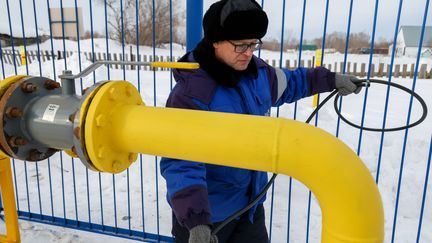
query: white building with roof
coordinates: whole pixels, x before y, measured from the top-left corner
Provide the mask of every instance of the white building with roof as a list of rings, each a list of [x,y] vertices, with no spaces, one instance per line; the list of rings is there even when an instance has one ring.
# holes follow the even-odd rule
[[[397,37],[396,46],[396,56],[403,56],[416,57],[418,52],[419,45],[422,28],[422,26],[401,26],[398,33]],[[425,54],[427,58],[428,57],[427,53],[431,53],[432,49],[432,26],[426,26],[424,31],[422,47],[421,51],[421,55]],[[393,45],[389,45],[389,53],[391,53]]]

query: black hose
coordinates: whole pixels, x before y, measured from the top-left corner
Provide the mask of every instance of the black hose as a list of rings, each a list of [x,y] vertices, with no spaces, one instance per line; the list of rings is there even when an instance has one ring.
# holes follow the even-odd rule
[[[416,122],[403,126],[392,128],[371,128],[358,125],[351,122],[344,117],[341,113],[339,108],[337,104],[340,96],[336,90],[331,93],[321,102],[319,104],[310,115],[304,123],[310,123],[310,122],[318,111],[335,95],[334,103],[334,107],[337,114],[343,121],[349,125],[359,129],[370,131],[381,132],[386,132],[404,130],[418,125],[426,119],[427,113],[427,106],[424,100],[418,94],[411,90],[401,85],[382,80],[374,79],[360,79],[358,84],[358,86],[369,87],[371,83],[389,85],[402,90],[408,93],[418,100],[421,105],[423,110],[423,114]],[[256,198],[243,208],[239,210],[223,221],[223,222],[213,229],[212,235],[216,235],[220,230],[233,220],[239,217],[244,213],[254,206],[267,192],[270,187],[273,183],[277,175],[278,174],[274,173],[269,181],[265,186],[261,192]]]

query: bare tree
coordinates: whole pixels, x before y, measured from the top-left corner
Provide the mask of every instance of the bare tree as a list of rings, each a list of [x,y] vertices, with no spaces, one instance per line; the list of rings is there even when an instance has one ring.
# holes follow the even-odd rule
[[[358,33],[354,33],[350,34],[349,39],[348,51],[357,53],[362,48],[369,48],[370,44],[370,36],[362,31]],[[332,48],[339,52],[344,53],[346,46],[346,33],[342,32],[332,32],[326,36],[325,47],[328,48]],[[318,48],[322,48],[322,37],[313,39],[313,43],[317,45]]]
[[[328,48],[332,48],[341,53],[345,52],[346,42],[346,33],[340,32],[334,32],[326,36],[325,47]],[[322,48],[322,36],[321,38],[317,38],[313,40],[313,43],[317,45],[318,48]]]
[[[172,36],[173,42],[184,44],[185,38],[178,29],[184,28],[185,11],[178,7],[178,2],[172,2],[172,17],[170,22],[170,0],[161,0],[155,1],[155,7],[152,0],[143,0],[139,1],[133,0],[123,0],[123,6],[120,6],[120,1],[116,0],[98,0],[102,5],[106,4],[110,11],[109,15],[108,24],[110,28],[110,38],[130,44],[135,44],[138,40],[139,45],[153,45],[153,37],[155,42],[156,46],[170,41],[170,23],[172,26]],[[137,35],[138,28],[138,37]]]
[[[264,49],[274,51],[279,51],[281,47],[280,41],[275,39],[269,39],[271,40],[267,40],[263,41],[262,49]]]
[[[284,46],[285,50],[290,49],[296,49],[300,42],[300,40],[296,37],[295,36],[293,30],[289,29],[291,30],[286,30],[284,34]]]
[[[370,35],[367,34],[363,32],[358,32],[360,33],[356,33],[350,34],[349,46],[350,52],[354,52],[356,53],[362,48],[369,48],[370,46]]]

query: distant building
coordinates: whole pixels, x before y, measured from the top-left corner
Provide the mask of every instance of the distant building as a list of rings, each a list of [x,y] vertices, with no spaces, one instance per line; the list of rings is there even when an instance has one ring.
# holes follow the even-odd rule
[[[317,45],[313,44],[302,44],[301,49],[302,47],[302,51],[315,51],[317,49]],[[297,45],[296,49],[299,50],[300,50],[300,45]]]
[[[421,57],[426,58],[432,58],[432,49],[428,49],[424,50],[421,54]]]
[[[409,56],[413,57],[417,56],[422,28],[421,26],[401,26],[397,36],[396,47],[395,51],[397,56]],[[421,54],[428,50],[432,52],[432,26],[426,26],[424,31],[422,47]],[[393,44],[389,46],[389,53],[391,53],[393,46]]]
[[[77,30],[79,33],[79,37],[83,37],[84,33],[83,16],[81,7],[76,8],[78,9],[72,8],[50,8],[52,34],[54,38],[62,38],[63,36],[68,39],[78,39],[78,35]],[[76,29],[78,24],[78,30]]]

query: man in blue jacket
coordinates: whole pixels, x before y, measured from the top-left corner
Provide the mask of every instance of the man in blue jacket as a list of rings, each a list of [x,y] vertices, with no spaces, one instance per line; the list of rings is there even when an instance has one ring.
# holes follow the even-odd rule
[[[223,0],[213,3],[205,14],[203,19],[204,37],[194,50],[181,58],[181,62],[199,62],[200,70],[174,70],[174,77],[177,82],[167,101],[167,107],[246,114],[263,116],[270,114],[270,108],[293,102],[311,95],[336,89],[343,95],[359,92],[361,88],[354,83],[356,77],[336,74],[324,68],[300,68],[293,70],[274,68],[270,66],[261,59],[252,54],[262,46],[261,38],[266,34],[268,23],[267,15],[255,0]],[[231,215],[244,207],[260,193],[267,182],[268,173],[167,158],[163,158],[160,165],[162,176],[166,179],[167,189],[167,199],[174,212],[172,233],[176,238],[176,242],[202,243],[213,242],[244,242],[267,243],[268,239],[263,206],[264,197],[245,214],[230,223],[215,235],[211,235],[211,228],[219,224]]]

